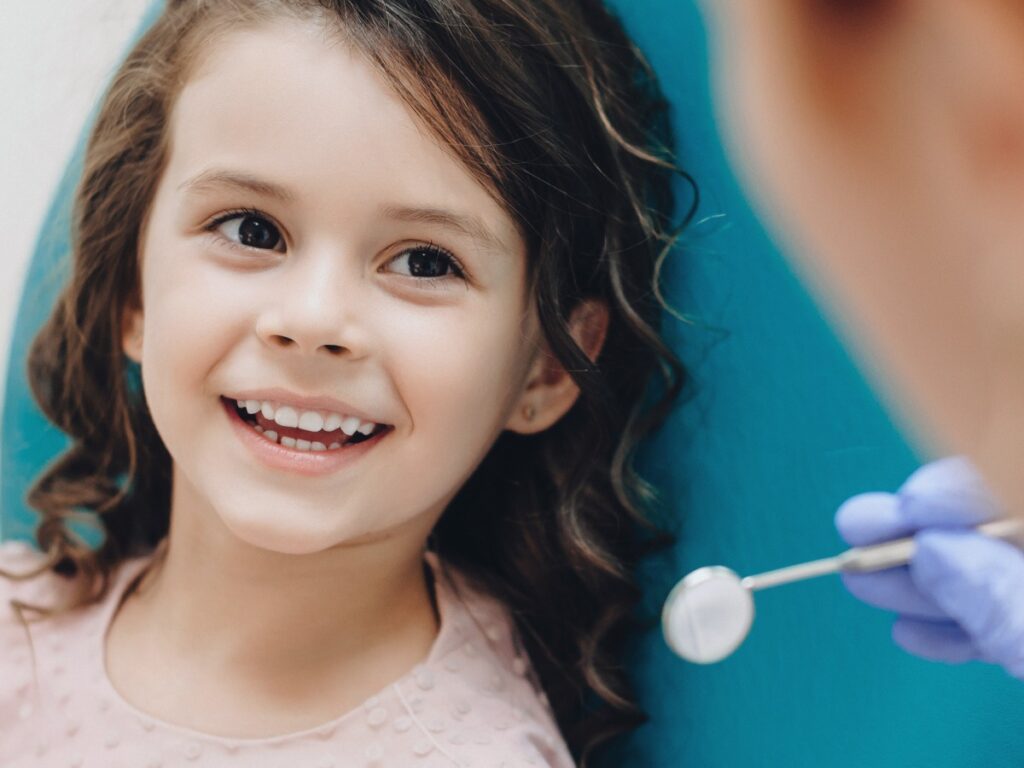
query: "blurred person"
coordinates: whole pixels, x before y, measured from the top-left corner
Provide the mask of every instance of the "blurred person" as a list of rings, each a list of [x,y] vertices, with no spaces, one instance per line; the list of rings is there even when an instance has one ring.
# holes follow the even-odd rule
[[[712,43],[715,87],[726,139],[752,200],[914,439],[930,451],[965,454],[923,467],[894,494],[864,494],[848,501],[837,513],[837,525],[848,542],[861,545],[914,533],[918,546],[910,566],[845,580],[859,598],[901,614],[893,630],[897,643],[920,656],[952,662],[979,659],[999,663],[1018,678],[1024,676],[1024,558],[1019,549],[965,529],[991,516],[1024,510],[1024,474],[1019,470],[1024,434],[1024,218],[1024,5],[1006,0],[771,0],[704,0]]]

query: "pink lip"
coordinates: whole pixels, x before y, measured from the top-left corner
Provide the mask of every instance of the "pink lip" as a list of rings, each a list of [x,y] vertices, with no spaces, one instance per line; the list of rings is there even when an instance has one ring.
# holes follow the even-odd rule
[[[324,452],[301,451],[268,441],[242,420],[231,401],[221,397],[221,404],[228,416],[230,424],[240,440],[257,460],[267,467],[307,476],[322,476],[340,471],[367,453],[392,431],[393,427],[388,428],[366,441],[344,448]]]
[[[334,412],[344,416],[354,416],[359,418],[364,422],[372,422],[376,424],[383,424],[384,422],[338,399],[327,396],[303,396],[281,388],[268,388],[270,389],[248,390],[223,394],[227,399],[240,401],[253,400],[261,401],[266,400],[277,402],[306,410],[317,410]]]

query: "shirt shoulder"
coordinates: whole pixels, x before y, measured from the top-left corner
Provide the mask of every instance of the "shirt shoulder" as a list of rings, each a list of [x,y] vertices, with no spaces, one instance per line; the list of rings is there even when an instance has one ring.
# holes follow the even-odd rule
[[[37,611],[23,610],[19,613],[18,604],[35,605],[45,608],[54,605],[61,597],[65,580],[51,571],[45,571],[24,579],[14,577],[36,571],[46,563],[46,556],[24,541],[11,541],[0,542],[0,590],[0,720],[11,723],[19,715],[18,711],[34,681],[33,658],[35,627],[40,620]]]
[[[570,768],[574,764],[507,607],[498,599],[471,585],[458,571],[433,560],[441,624],[441,637],[427,661],[399,684],[398,691],[406,707],[439,754],[447,758],[442,764],[454,766],[494,765],[509,768]]]
[[[0,542],[0,568],[7,574],[29,576],[23,579],[0,576],[0,766],[12,765],[11,755],[29,754],[18,750],[49,749],[48,755],[69,754],[63,765],[74,764],[74,754],[82,748],[84,731],[101,726],[108,736],[119,728],[114,717],[97,694],[102,666],[102,646],[100,630],[131,570],[119,567],[111,572],[106,593],[100,600],[65,610],[80,584],[47,568],[47,556],[25,542]],[[82,731],[74,742],[53,736],[54,721]],[[48,615],[27,608],[19,614],[12,602],[58,610]],[[18,765],[43,765],[39,762],[13,762]]]
[[[0,574],[0,626],[6,626],[12,621],[20,623],[11,601],[35,604],[45,607],[51,605],[62,596],[71,582],[50,569],[28,576],[43,566],[47,559],[45,555],[26,542],[14,540],[0,542],[0,568],[6,575]],[[29,578],[17,578],[24,574]]]

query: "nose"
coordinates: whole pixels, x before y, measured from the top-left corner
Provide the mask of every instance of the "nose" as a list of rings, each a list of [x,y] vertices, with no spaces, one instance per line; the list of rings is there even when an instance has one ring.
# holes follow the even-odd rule
[[[279,349],[289,348],[309,354],[319,354],[360,356],[365,348],[364,332],[358,320],[360,314],[357,308],[361,277],[350,269],[348,275],[336,253],[292,261],[264,295],[263,304],[257,320],[256,333],[266,345]]]

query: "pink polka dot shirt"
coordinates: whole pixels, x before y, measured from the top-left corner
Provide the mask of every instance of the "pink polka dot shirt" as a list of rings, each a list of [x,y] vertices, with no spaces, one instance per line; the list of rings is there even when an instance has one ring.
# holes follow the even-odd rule
[[[14,597],[47,605],[58,594],[63,579],[51,573],[22,583],[0,578],[0,767],[13,768],[211,768],[226,766],[252,768],[529,768],[570,768],[573,764],[545,698],[536,685],[530,662],[520,647],[510,615],[499,601],[473,590],[454,572],[450,584],[432,556],[427,557],[434,571],[440,630],[425,661],[354,709],[313,729],[261,739],[235,739],[205,734],[153,718],[125,701],[111,685],[105,670],[103,648],[107,627],[133,577],[139,574],[150,558],[131,559],[116,571],[107,597],[100,603],[51,619],[30,622],[31,644],[8,601]],[[0,543],[0,568],[21,572],[40,562],[42,556],[23,542]]]

